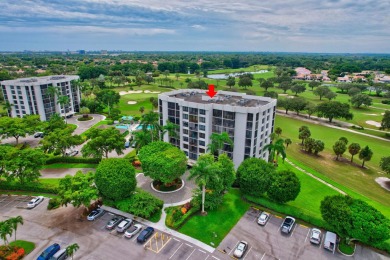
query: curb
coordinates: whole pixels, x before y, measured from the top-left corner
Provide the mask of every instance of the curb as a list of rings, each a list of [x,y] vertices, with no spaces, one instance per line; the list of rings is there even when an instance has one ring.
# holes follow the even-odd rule
[[[345,256],[350,257],[354,256],[354,255],[356,251],[356,243],[354,243],[354,250],[352,254],[351,255],[347,254],[346,254],[342,252],[341,251],[339,248],[339,243],[337,247],[337,252]]]
[[[182,178],[181,180],[182,181],[182,185],[179,189],[172,191],[166,191],[168,192],[160,191],[156,190],[153,185],[153,183],[152,181],[150,185],[153,190],[158,193],[165,194],[169,194],[180,191],[180,190],[184,188],[185,184],[185,182]]]

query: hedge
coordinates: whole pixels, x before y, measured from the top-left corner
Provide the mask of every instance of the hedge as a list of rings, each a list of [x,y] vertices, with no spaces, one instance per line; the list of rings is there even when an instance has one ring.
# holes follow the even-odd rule
[[[185,214],[182,214],[181,210],[182,206],[180,206],[170,207],[166,209],[167,216],[166,217],[165,224],[169,227],[174,229],[177,230],[183,225],[184,225],[187,220],[196,213],[199,212],[200,208],[201,207],[193,205]],[[180,218],[175,221],[174,220],[174,214],[177,213],[181,215]]]
[[[97,164],[102,160],[98,158],[92,158],[74,157],[53,157],[46,160],[46,164],[63,163],[82,163]]]
[[[32,192],[49,193],[55,194],[58,192],[58,188],[56,185],[44,184],[37,182],[26,183],[24,184],[23,185],[17,182],[13,182],[1,181],[0,184],[0,190],[21,191],[28,191]]]

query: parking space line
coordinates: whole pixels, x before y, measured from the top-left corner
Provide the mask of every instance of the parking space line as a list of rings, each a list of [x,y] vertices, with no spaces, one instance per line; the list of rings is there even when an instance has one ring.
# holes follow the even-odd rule
[[[310,229],[309,229],[304,242],[305,244],[306,242],[310,232]]]
[[[301,226],[305,228],[309,228],[309,227],[302,224],[298,224]]]
[[[204,259],[207,260],[210,255],[206,255],[208,256]]]
[[[188,260],[195,251],[196,250],[195,248],[189,256],[188,256],[186,260]]]
[[[228,254],[229,256],[232,252],[236,247],[240,241],[237,241],[237,243],[235,245]]]
[[[197,250],[199,251],[206,254],[206,252],[200,249]]]
[[[264,253],[261,259],[262,260],[263,260],[264,257],[266,253]]]
[[[220,260],[220,259],[214,256],[211,256],[215,259]]]
[[[295,230],[297,226],[298,225],[294,225],[292,232],[290,237],[292,237]]]
[[[137,238],[136,234],[135,236],[134,234],[134,239],[132,239],[132,242],[135,242]],[[141,232],[141,231],[140,230],[140,232]]]
[[[244,260],[245,260],[246,256],[248,255],[252,248],[251,246],[248,251],[246,253],[243,259]]]
[[[185,242],[186,245],[192,248],[193,248],[193,246],[186,243]]]
[[[283,218],[277,215],[273,215],[277,218],[281,219]]]
[[[173,238],[175,241],[180,242],[181,242],[181,241],[175,238]]]
[[[181,244],[171,256],[169,259],[171,259],[181,247],[183,244],[182,242]]]

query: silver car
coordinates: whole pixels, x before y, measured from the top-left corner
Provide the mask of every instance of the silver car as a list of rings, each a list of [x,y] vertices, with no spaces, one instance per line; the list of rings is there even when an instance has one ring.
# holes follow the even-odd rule
[[[321,230],[314,228],[311,230],[310,237],[310,241],[311,243],[319,245],[321,243],[322,235]]]
[[[234,251],[234,257],[239,258],[241,258],[245,253],[248,247],[248,243],[245,241],[240,241],[235,250]]]
[[[127,230],[126,231],[124,235],[127,238],[131,238],[135,236],[135,235],[141,231],[142,227],[142,225],[140,224],[135,224],[135,225],[131,227]]]
[[[39,196],[34,198],[29,202],[28,201],[27,208],[33,208],[35,207],[44,200],[44,197],[43,196]]]
[[[260,225],[265,225],[269,219],[270,215],[270,214],[266,212],[262,212],[258,218],[257,224],[258,223]]]
[[[121,221],[116,228],[116,230],[118,233],[122,233],[125,232],[126,229],[130,227],[133,221],[133,220],[128,218],[126,219]]]
[[[100,208],[98,208],[97,209],[90,211],[92,212],[88,215],[87,219],[90,221],[93,221],[99,217],[104,214],[104,210]]]
[[[117,217],[112,218],[108,223],[107,222],[106,229],[111,230],[117,225],[125,218],[121,217],[115,216]]]

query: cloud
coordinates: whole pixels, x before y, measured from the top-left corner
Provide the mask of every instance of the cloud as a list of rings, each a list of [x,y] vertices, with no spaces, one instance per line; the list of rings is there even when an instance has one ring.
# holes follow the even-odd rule
[[[207,28],[203,26],[198,24],[195,24],[191,26],[193,28],[197,30],[201,30],[202,31],[206,29]]]

